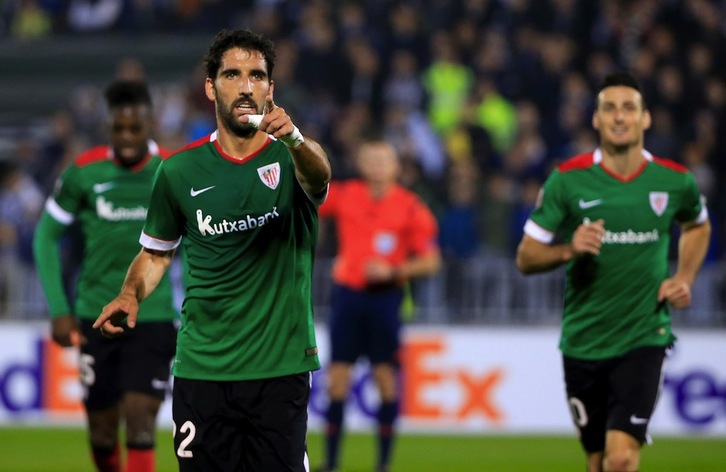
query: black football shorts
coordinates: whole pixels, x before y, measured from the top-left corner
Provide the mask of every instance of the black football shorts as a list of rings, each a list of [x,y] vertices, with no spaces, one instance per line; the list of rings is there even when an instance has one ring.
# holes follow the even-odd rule
[[[174,426],[174,446],[180,472],[228,472],[251,471],[302,472],[309,470],[306,442],[307,424],[307,410],[310,394],[311,373],[303,373],[287,376],[260,380],[238,381],[213,381],[176,378],[173,387],[172,411]]]
[[[87,343],[81,345],[80,364],[81,383],[84,388],[84,403],[88,411],[95,411],[108,408],[118,403],[124,393],[130,391],[144,393],[163,400],[169,390],[169,382],[171,363],[175,353],[177,328],[174,322],[168,321],[138,323],[134,329],[126,329],[122,335],[112,339],[103,337],[98,329],[92,329],[92,321],[81,320],[81,332]]]
[[[637,348],[619,357],[598,361],[581,360],[563,357],[563,363],[568,402],[573,420],[580,433],[580,440],[585,451],[590,452],[604,451],[607,430],[617,430],[625,432],[637,439],[642,444],[648,440],[647,429],[652,414],[662,385],[663,366],[667,348],[651,346]]]

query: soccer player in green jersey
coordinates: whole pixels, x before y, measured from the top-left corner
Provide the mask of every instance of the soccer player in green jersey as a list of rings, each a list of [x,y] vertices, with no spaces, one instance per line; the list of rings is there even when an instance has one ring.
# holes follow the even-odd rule
[[[599,146],[594,152],[574,157],[559,165],[545,182],[538,204],[525,225],[523,237],[517,252],[517,266],[525,274],[547,271],[566,263],[567,277],[560,343],[568,402],[587,457],[588,471],[638,471],[641,445],[648,440],[647,429],[662,381],[662,369],[667,349],[674,343],[668,307],[683,308],[690,304],[692,286],[706,254],[710,236],[708,214],[693,175],[677,163],[656,157],[643,149],[644,133],[652,122],[637,81],[629,73],[617,72],[607,76],[599,89],[592,124],[599,133]],[[674,274],[670,274],[668,257],[671,231],[674,224],[680,225],[678,263]]]
[[[125,276],[127,266],[139,251],[138,236],[145,219],[154,176],[162,160],[159,146],[150,139],[153,124],[151,100],[147,85],[141,82],[117,81],[110,85],[105,93],[109,116],[110,146],[97,146],[80,155],[62,174],[37,226],[34,247],[35,260],[50,309],[52,338],[61,346],[80,345],[80,377],[85,391],[84,402],[88,421],[92,454],[97,470],[104,472],[132,471],[153,472],[156,416],[166,395],[171,363],[175,349],[177,312],[174,308],[170,280],[162,279],[156,292],[141,305],[138,329],[115,340],[107,340],[91,325],[105,303],[116,294]],[[64,233],[75,220],[80,224],[85,247],[74,303],[70,303],[64,289],[61,258],[59,248]],[[120,424],[125,424],[126,468],[122,469],[118,442]]]
[[[307,471],[306,431],[311,371],[320,369],[312,313],[312,272],[318,225],[317,207],[325,199],[332,172],[325,151],[312,138],[302,135],[287,113],[273,102],[274,83],[272,78],[275,56],[272,41],[245,30],[219,32],[205,59],[207,97],[215,103],[217,131],[166,159],[157,173],[147,218],[140,240],[143,248],[131,265],[118,297],[106,306],[94,325],[110,336],[125,330],[120,321],[127,317],[126,328],[135,326],[139,302],[150,296],[179,244],[183,244],[187,263],[186,288],[174,367],[173,409],[175,451],[181,471]]]

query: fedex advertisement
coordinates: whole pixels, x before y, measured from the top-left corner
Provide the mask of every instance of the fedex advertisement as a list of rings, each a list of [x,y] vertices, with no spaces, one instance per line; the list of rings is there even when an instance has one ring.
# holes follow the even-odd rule
[[[405,333],[401,372],[402,392],[400,427],[403,431],[418,432],[485,434],[549,433],[570,434],[573,430],[565,398],[557,327],[529,328],[409,326]],[[0,323],[0,424],[83,424],[82,401],[83,391],[78,380],[78,356],[76,350],[59,348],[49,338],[46,324]],[[679,341],[666,363],[663,389],[651,425],[653,434],[726,436],[726,343],[723,331],[677,331]],[[362,362],[356,367],[346,413],[346,426],[353,430],[368,430],[374,425],[378,399],[368,366]],[[310,426],[314,431],[323,428],[326,402],[325,371],[314,372],[310,408]],[[327,363],[328,342],[325,327],[318,327],[318,339],[322,362]],[[171,402],[168,398],[160,413],[160,424],[171,427]]]
[[[0,328],[0,422],[37,421],[51,422],[56,421],[73,421],[82,418],[82,388],[78,379],[78,353],[73,349],[62,349],[50,339],[46,324],[1,323]]]

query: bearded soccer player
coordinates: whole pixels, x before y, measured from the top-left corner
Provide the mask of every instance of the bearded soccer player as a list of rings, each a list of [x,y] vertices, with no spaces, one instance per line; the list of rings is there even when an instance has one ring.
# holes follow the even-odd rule
[[[155,471],[154,453],[156,416],[166,393],[171,363],[175,350],[177,312],[174,308],[170,281],[165,277],[160,283],[158,290],[141,305],[138,329],[115,340],[106,339],[91,326],[105,303],[116,294],[125,277],[127,265],[139,251],[138,236],[145,219],[154,176],[162,160],[160,147],[150,139],[153,126],[151,98],[146,84],[141,82],[117,81],[108,87],[105,94],[109,117],[110,146],[98,146],[80,155],[62,174],[38,224],[34,241],[35,260],[50,308],[52,337],[61,346],[80,345],[80,376],[85,392],[84,403],[87,415],[92,453],[97,470],[104,472],[122,471],[118,429],[124,424],[127,451],[126,470],[144,472]],[[59,246],[63,235],[74,220],[80,223],[85,248],[74,303],[65,295]]]
[[[662,382],[662,369],[667,352],[676,339],[671,330],[669,307],[684,308],[690,304],[692,286],[706,254],[710,236],[710,225],[706,208],[693,175],[676,162],[656,157],[643,149],[644,133],[652,123],[637,81],[629,73],[619,72],[607,76],[599,89],[592,124],[599,133],[599,146],[594,152],[574,157],[558,166],[545,182],[538,205],[524,226],[524,235],[517,252],[517,266],[525,274],[547,271],[566,263],[567,279],[560,343],[568,403],[587,458],[588,471],[638,471],[641,445],[650,440],[647,431]],[[668,260],[671,230],[674,223],[680,226],[678,261],[674,273],[670,273]],[[559,232],[563,243],[554,241]]]
[[[311,372],[319,367],[312,312],[312,272],[318,225],[317,206],[325,199],[332,170],[321,145],[299,131],[287,113],[273,102],[274,83],[272,78],[275,56],[272,41],[245,30],[219,32],[205,59],[207,97],[215,103],[217,130],[168,158],[157,173],[147,218],[141,237],[143,248],[131,265],[118,297],[105,307],[94,325],[111,336],[125,329],[117,324],[128,315],[127,329],[135,326],[139,302],[151,294],[161,276],[168,268],[175,249],[183,242],[188,272],[185,278],[186,290],[173,373],[175,377],[173,393],[174,444],[180,471],[307,471],[306,431]]]
[[[329,404],[326,414],[326,462],[321,470],[326,472],[337,470],[344,415],[344,404],[349,392],[352,368],[359,357],[366,357],[370,362],[381,402],[378,411],[378,454],[375,471],[387,472],[390,466],[399,396],[398,373],[401,326],[400,309],[404,294],[404,285],[412,278],[429,276],[439,269],[441,261],[437,240],[438,225],[430,209],[413,193],[396,182],[400,172],[400,164],[394,147],[380,137],[369,136],[358,149],[357,164],[361,178],[331,184],[330,197],[320,209],[320,216],[335,221],[339,248],[333,271],[334,284],[331,296],[331,315],[329,325],[331,363],[327,371]]]

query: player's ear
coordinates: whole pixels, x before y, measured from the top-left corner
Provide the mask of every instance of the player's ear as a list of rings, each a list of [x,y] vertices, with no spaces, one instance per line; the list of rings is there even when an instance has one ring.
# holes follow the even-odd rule
[[[643,129],[647,131],[650,127],[652,123],[652,118],[650,112],[646,109],[643,113]]]
[[[149,135],[151,136],[155,134],[158,130],[158,124],[155,117],[152,115],[145,120],[145,124],[147,128],[149,131]]]
[[[214,101],[216,98],[216,90],[214,85],[214,81],[210,78],[206,78],[205,83],[205,92],[207,97],[210,101]]]
[[[592,121],[592,125],[595,130],[599,130],[600,128],[600,121],[598,116],[597,109],[594,113],[593,111]]]

